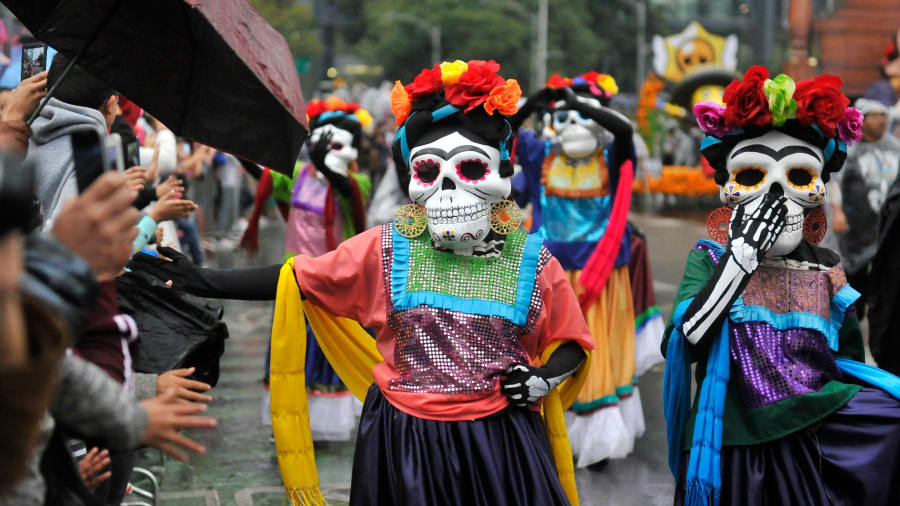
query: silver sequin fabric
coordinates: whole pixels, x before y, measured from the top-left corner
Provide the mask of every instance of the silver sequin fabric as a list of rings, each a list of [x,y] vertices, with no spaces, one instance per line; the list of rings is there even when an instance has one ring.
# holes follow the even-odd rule
[[[543,306],[537,282],[532,292],[530,310],[524,326],[517,326],[502,318],[461,313],[441,308],[423,306],[397,311],[391,303],[390,281],[393,247],[390,227],[386,227],[382,237],[382,273],[385,278],[387,309],[387,323],[395,335],[394,356],[395,367],[400,373],[399,377],[389,380],[389,390],[404,392],[447,394],[468,394],[492,391],[505,370],[514,363],[528,363],[528,356],[520,342],[521,338],[531,332]],[[551,256],[546,249],[542,248],[538,264],[538,277]]]

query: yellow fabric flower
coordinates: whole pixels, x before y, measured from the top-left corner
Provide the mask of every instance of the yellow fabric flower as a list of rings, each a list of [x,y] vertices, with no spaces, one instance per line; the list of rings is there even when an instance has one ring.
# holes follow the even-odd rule
[[[391,110],[394,115],[397,126],[402,126],[405,121],[409,116],[412,109],[412,103],[409,98],[409,96],[401,82],[396,80],[391,95]]]
[[[360,123],[363,128],[366,128],[373,123],[373,119],[370,113],[364,109],[360,108],[355,113],[356,117]]]
[[[515,114],[518,110],[517,104],[522,95],[522,91],[516,79],[508,79],[504,85],[492,89],[484,104],[484,109],[489,115],[493,115],[495,110],[501,114],[507,116]]]
[[[619,90],[618,86],[615,80],[611,75],[605,74],[601,74],[598,78],[597,83],[602,89],[613,95],[617,94]]]
[[[458,83],[460,75],[468,69],[468,64],[460,60],[456,60],[453,62],[444,62],[440,64],[440,66],[442,77],[442,81],[445,86],[449,86]]]

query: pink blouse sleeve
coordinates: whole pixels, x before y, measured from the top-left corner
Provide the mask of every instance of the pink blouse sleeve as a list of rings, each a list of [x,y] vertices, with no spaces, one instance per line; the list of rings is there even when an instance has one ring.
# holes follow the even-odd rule
[[[383,325],[385,318],[385,292],[382,274],[381,245],[382,226],[368,230],[341,243],[337,249],[315,258],[304,255],[295,256],[295,271],[300,288],[306,299],[336,316],[352,319],[367,327]]]
[[[548,346],[557,341],[577,341],[584,350],[591,350],[595,348],[594,338],[588,328],[572,287],[557,259],[552,258],[544,267],[538,281],[543,303],[543,310],[535,326],[535,340],[533,344],[536,348],[527,350],[536,359]]]

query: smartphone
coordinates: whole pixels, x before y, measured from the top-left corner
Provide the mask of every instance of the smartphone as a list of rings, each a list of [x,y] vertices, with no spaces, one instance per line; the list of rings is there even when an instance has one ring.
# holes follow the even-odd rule
[[[127,167],[141,166],[140,159],[140,147],[139,143],[136,138],[135,140],[131,142],[126,144],[125,149],[125,158],[127,162],[126,168]]]
[[[81,193],[95,181],[109,166],[106,160],[106,153],[104,137],[106,133],[99,129],[93,129],[79,130],[72,133],[71,138],[75,174],[79,193]]]
[[[106,154],[105,162],[106,162],[105,168],[109,171],[116,171],[120,173],[124,172],[125,168],[125,162],[126,158],[124,149],[121,138],[119,134],[114,133],[107,136],[104,141]]]
[[[44,71],[47,69],[47,56],[48,46],[41,42],[31,42],[23,45],[22,49],[21,66],[21,80],[24,80]]]
[[[28,233],[31,216],[28,210],[32,208],[34,197],[34,170],[30,167],[23,167],[22,159],[12,154],[0,153],[0,237],[4,236],[9,230],[17,229],[24,233]]]

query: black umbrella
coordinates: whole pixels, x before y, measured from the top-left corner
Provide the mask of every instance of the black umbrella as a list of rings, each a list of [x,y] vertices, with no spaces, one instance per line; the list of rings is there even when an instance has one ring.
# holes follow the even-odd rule
[[[304,102],[294,62],[283,37],[270,26],[243,0],[3,0],[5,4],[35,36],[64,54],[156,117],[177,134],[237,155],[288,174],[292,173],[296,157],[308,133]]]

